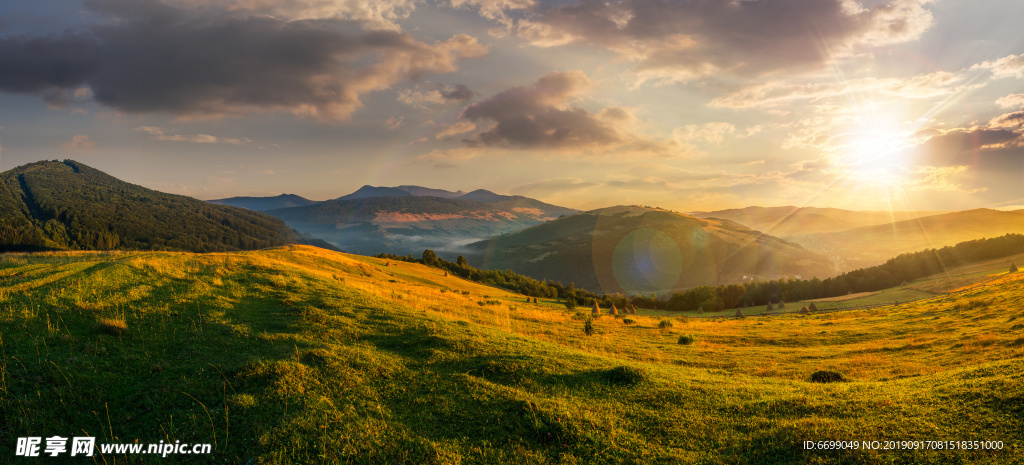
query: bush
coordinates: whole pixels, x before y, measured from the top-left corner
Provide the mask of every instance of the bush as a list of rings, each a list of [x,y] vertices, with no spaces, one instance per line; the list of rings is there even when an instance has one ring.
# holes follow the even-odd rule
[[[663,329],[667,329],[673,327],[673,323],[668,319],[664,319],[659,322],[658,328]]]
[[[845,382],[846,380],[840,373],[832,371],[820,370],[813,373],[810,377],[810,382],[820,383]]]
[[[695,339],[691,336],[687,335],[681,335],[678,339],[678,344],[684,345],[688,345],[693,343]]]
[[[635,321],[629,318],[624,318],[622,322],[626,325],[630,325],[635,324]]]
[[[584,328],[583,328],[585,335],[589,336],[593,335],[594,331],[593,320],[588,318],[585,322],[584,324]]]
[[[634,385],[647,380],[648,376],[646,372],[638,368],[623,366],[619,366],[608,370],[603,373],[603,377],[612,384],[623,385]]]
[[[576,312],[571,318],[574,320],[584,321],[591,317],[588,315],[582,312]]]
[[[564,304],[567,310],[571,311],[575,310],[576,306],[576,302],[574,298],[570,297],[568,297]]]

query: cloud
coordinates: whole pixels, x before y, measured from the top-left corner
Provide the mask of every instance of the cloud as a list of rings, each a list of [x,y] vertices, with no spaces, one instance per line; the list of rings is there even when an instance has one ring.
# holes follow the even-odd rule
[[[91,140],[89,136],[85,135],[77,134],[79,135],[74,135],[71,139],[61,144],[61,146],[66,149],[90,149],[96,146],[95,141]]]
[[[575,42],[598,45],[618,53],[620,58],[634,63],[640,79],[666,82],[683,81],[724,74],[758,76],[775,72],[817,69],[836,58],[874,47],[914,40],[933,25],[933,16],[926,6],[933,0],[893,0],[868,7],[846,0],[768,0],[746,1],[696,0],[690,1],[638,0],[601,1],[580,0],[576,2],[548,7],[536,6],[514,25],[516,34],[537,46],[556,46]]]
[[[1024,108],[1024,93],[1016,93],[1007,95],[996,100],[996,105],[1002,108]]]
[[[516,186],[511,189],[511,193],[519,195],[534,195],[541,196],[557,194],[564,194],[588,189],[598,185],[598,183],[586,181],[579,178],[571,177],[562,178],[546,179]]]
[[[618,107],[607,107],[596,113],[570,105],[574,99],[588,92],[596,84],[580,71],[550,72],[530,86],[514,87],[464,108],[459,118],[480,126],[490,124],[487,129],[463,140],[469,147],[499,147],[538,151],[556,151],[566,153],[608,153],[612,148],[623,154],[645,153],[649,154],[674,155],[681,152],[681,147],[673,141],[653,139],[634,131],[636,122],[630,110]]]
[[[488,19],[495,20],[508,27],[512,25],[513,19],[508,16],[505,12],[516,10],[523,10],[535,6],[534,0],[450,0],[451,6],[455,8],[476,8],[481,16]]]
[[[956,166],[970,166],[974,169],[983,170],[987,172],[1003,172],[1020,169],[1021,152],[1024,148],[1024,134],[1018,122],[1016,126],[1012,127],[990,125],[948,129],[928,128],[919,131],[913,136],[917,146],[913,149],[919,154],[921,165],[945,167]],[[1008,123],[1013,120],[1012,114],[1003,115]],[[1003,121],[998,116],[993,121],[999,123]]]
[[[398,117],[390,116],[385,122],[385,124],[388,128],[393,130],[398,128],[402,125],[404,121],[404,117]]]
[[[287,20],[264,16],[240,16],[214,9],[185,10],[155,1],[93,0],[87,3],[95,10],[118,19],[91,26],[91,32],[32,37],[18,36],[0,37],[0,92],[37,94],[60,105],[60,93],[85,86],[91,90],[94,101],[125,113],[167,112],[182,117],[215,117],[240,115],[255,111],[281,111],[321,120],[344,120],[362,105],[359,98],[368,92],[385,89],[404,79],[417,80],[428,74],[454,73],[458,60],[482,56],[488,51],[471,36],[456,34],[448,40],[430,43],[418,41],[406,33],[389,30],[365,30],[365,23],[337,20]]]
[[[416,0],[164,0],[165,4],[182,8],[217,8],[235,15],[263,16],[286,20],[340,19],[364,22],[377,29],[398,29],[396,21],[407,18],[416,6]],[[130,0],[88,0],[93,4],[106,4],[108,9],[132,11],[133,7],[124,5],[126,3],[136,3]],[[148,3],[144,1],[138,3]]]
[[[679,140],[688,142],[701,141],[717,145],[722,144],[726,138],[732,137],[735,133],[736,129],[732,124],[724,122],[712,122],[701,125],[688,125],[678,128],[673,131],[673,135]]]
[[[416,157],[415,161],[422,163],[433,164],[435,168],[451,168],[456,166],[455,162],[466,161],[477,157],[481,152],[473,148],[465,147],[445,150],[434,150],[426,154]]]
[[[838,99],[848,99],[852,96],[861,95],[882,95],[906,98],[929,98],[948,95],[982,85],[966,83],[966,76],[962,73],[939,71],[905,78],[870,78],[852,79],[840,82],[790,84],[778,82],[763,83],[743,88],[712,100],[709,105],[713,107],[738,109],[757,107],[774,107],[795,102],[804,101],[823,103]]]
[[[441,89],[440,94],[445,101],[464,102],[469,100],[476,96],[477,94],[467,86],[463,84],[455,84],[450,86],[445,86]]]
[[[252,141],[248,139],[226,138],[219,138],[211,135],[203,134],[186,135],[178,134],[169,134],[162,128],[150,126],[144,126],[133,129],[134,131],[141,132],[149,135],[151,139],[163,141],[179,142],[202,143],[214,144],[217,143],[224,143],[236,145],[242,145]]]
[[[988,61],[972,66],[971,69],[983,69],[991,71],[993,78],[1002,78],[1009,77],[1024,78],[1024,54],[1018,55],[1011,55],[992,61]]]
[[[996,117],[989,121],[988,126],[995,128],[1020,128],[1024,127],[1024,110],[1008,113],[1006,113]]]
[[[911,172],[912,175],[918,175],[901,183],[901,188],[906,191],[958,191],[967,194],[973,194],[987,191],[989,188],[963,189],[960,184],[955,182],[950,178],[960,175],[968,170],[968,166],[955,166],[943,167],[923,166]]]
[[[426,108],[430,104],[463,103],[473,98],[477,94],[468,87],[462,84],[456,84],[451,86],[443,86],[439,85],[434,88],[429,88],[425,90],[418,89],[405,89],[399,92],[397,99],[406,104],[420,108]]]
[[[454,124],[448,126],[434,137],[440,139],[457,135],[476,130],[477,126],[471,122],[465,121],[459,121]]]

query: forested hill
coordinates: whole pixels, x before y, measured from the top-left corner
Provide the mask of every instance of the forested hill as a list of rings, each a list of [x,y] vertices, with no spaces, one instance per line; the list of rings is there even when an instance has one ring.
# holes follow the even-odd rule
[[[38,161],[0,173],[0,251],[17,251],[79,249],[177,250],[202,252],[256,249],[292,243],[302,243],[330,247],[321,241],[305,239],[278,219],[265,214],[234,207],[210,204],[193,198],[159,192],[128,183],[75,161]]]
[[[835,267],[827,257],[808,251],[800,246],[763,234],[727,220],[701,219],[660,209],[636,206],[616,206],[580,213],[468,245],[463,256],[484,269],[510,270],[537,279],[550,279],[600,293],[663,293],[701,285],[741,282],[752,279],[777,279],[785,276],[824,277],[833,273]]]

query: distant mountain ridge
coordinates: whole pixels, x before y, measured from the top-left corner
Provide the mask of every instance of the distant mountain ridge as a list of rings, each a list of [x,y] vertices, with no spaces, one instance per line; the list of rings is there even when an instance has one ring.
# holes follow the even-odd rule
[[[203,252],[257,249],[288,244],[309,244],[332,248],[329,244],[301,236],[278,219],[261,213],[230,206],[212,204],[189,197],[159,192],[122,181],[101,171],[72,160],[35,162],[0,173],[0,251],[31,250],[98,249],[169,250]]]
[[[976,239],[997,237],[1009,233],[1024,234],[1024,211],[1003,211],[982,208],[920,217],[913,219],[850,229],[836,232],[789,236],[788,239],[798,242],[812,250],[837,255],[845,258],[851,269],[878,264],[898,255],[930,248],[938,248]]]
[[[855,228],[908,220],[921,217],[947,213],[943,211],[855,211],[833,208],[782,206],[784,207],[766,207],[752,206],[750,207],[712,211],[697,211],[688,213],[699,218],[718,218],[731,220],[770,235],[781,237],[843,231]]]
[[[729,220],[703,219],[655,208],[632,206],[618,206],[584,212],[468,245],[466,255],[471,265],[489,269],[509,269],[537,279],[550,279],[596,292],[663,293],[700,285],[736,283],[748,279],[776,279],[783,276],[808,278],[829,276],[835,272],[832,260],[790,242],[755,231]]]
[[[383,188],[364,186],[352,194],[312,205],[266,211],[267,213],[282,219],[291,227],[327,241],[348,252],[367,254],[390,253],[403,255],[409,253],[420,254],[427,248],[442,252],[453,252],[466,243],[520,229],[565,215],[575,214],[577,210],[551,205],[528,197],[500,195],[486,190],[478,190],[468,193],[443,191],[415,186],[401,186],[397,188]]]
[[[209,203],[223,205],[227,205],[259,211],[310,205],[318,202],[293,194],[281,194],[281,195],[270,197],[234,197],[222,199],[208,200]]]

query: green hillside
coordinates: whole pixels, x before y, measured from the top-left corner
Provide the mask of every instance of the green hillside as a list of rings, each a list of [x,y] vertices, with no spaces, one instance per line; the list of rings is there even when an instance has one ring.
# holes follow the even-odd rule
[[[658,293],[700,285],[738,282],[756,277],[762,280],[799,275],[805,278],[831,275],[834,267],[828,259],[794,244],[763,234],[727,220],[702,219],[654,208],[619,206],[581,213],[469,245],[466,255],[472,265],[492,269],[509,269],[539,279],[549,279],[599,292]]]
[[[1010,274],[973,294],[898,307],[840,314],[718,320],[601,317],[593,321],[593,336],[583,335],[584,320],[553,301],[525,304],[521,296],[467,282],[432,268],[305,247],[290,247],[264,251],[203,255],[164,252],[0,255],[0,442],[12,449],[18,436],[93,435],[99,443],[211,443],[213,455],[152,458],[118,455],[96,456],[94,463],[461,464],[530,463],[863,464],[1019,463],[1024,432],[1024,340],[1022,336],[1024,279]],[[938,441],[998,441],[1001,450],[804,450],[805,441],[848,441]],[[822,384],[820,371],[834,372],[847,381]]]
[[[127,183],[78,162],[67,160],[37,162],[0,173],[0,250],[109,249],[209,251],[225,251],[262,248],[292,243],[314,243],[329,247],[324,243],[301,237],[279,220],[267,215],[234,207],[214,205],[188,197],[163,193]]]

